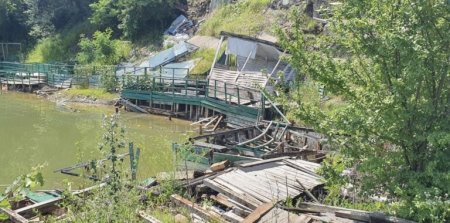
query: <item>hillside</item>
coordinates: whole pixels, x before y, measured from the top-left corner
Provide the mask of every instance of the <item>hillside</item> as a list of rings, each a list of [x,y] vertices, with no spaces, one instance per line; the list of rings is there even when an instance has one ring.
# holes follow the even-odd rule
[[[4,18],[0,20],[0,30],[5,31],[0,33],[0,42],[17,42],[22,44],[22,60],[29,62],[44,62],[48,63],[57,62],[69,63],[80,62],[78,55],[82,50],[83,39],[88,40],[95,38],[95,32],[102,32],[104,38],[109,38],[111,43],[124,50],[117,52],[116,60],[108,61],[108,63],[117,63],[128,60],[135,61],[140,61],[155,52],[163,49],[168,44],[164,44],[164,32],[176,17],[183,14],[193,21],[195,26],[194,31],[189,35],[217,36],[221,31],[225,31],[257,37],[276,36],[276,27],[287,25],[289,11],[292,6],[297,6],[305,10],[307,4],[303,1],[291,1],[290,5],[282,6],[282,1],[260,0],[229,1],[205,0],[191,0],[187,1],[175,0],[158,3],[154,1],[145,1],[143,5],[136,0],[129,4],[115,3],[110,0],[67,0],[55,2],[47,0],[40,0],[38,5],[25,0],[15,1],[8,0],[0,5],[0,10],[4,11]],[[305,23],[309,27],[316,25],[308,19]],[[149,14],[156,14],[151,19],[144,15]],[[11,27],[15,27],[12,32],[5,32]],[[88,62],[103,63],[98,61],[86,61]],[[91,56],[95,57],[95,53],[91,52]],[[111,30],[110,35],[107,30]]]

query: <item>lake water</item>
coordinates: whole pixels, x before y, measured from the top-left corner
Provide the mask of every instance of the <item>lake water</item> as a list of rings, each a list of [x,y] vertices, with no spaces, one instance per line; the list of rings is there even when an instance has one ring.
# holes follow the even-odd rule
[[[93,158],[101,158],[98,147],[103,131],[101,127],[103,115],[113,113],[113,107],[73,106],[71,110],[65,106],[60,106],[31,94],[11,93],[2,93],[0,97],[0,185],[10,184],[19,175],[29,172],[30,168],[39,164],[46,164],[43,172],[46,183],[45,187],[48,188],[61,186],[64,179],[71,181],[76,181],[75,177],[72,177],[58,173],[52,173],[56,169],[71,166],[81,160],[86,161]],[[173,156],[171,150],[171,142],[184,142],[193,132],[188,122],[174,119],[170,121],[165,117],[131,113],[122,113],[120,119],[127,132],[127,137],[142,149],[138,175],[141,179],[172,168],[173,164]],[[119,153],[129,152],[124,150]]]

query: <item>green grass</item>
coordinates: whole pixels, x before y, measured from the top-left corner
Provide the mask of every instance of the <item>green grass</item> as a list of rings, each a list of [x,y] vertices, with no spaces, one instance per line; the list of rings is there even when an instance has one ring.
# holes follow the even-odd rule
[[[270,19],[266,18],[263,12],[270,4],[271,0],[244,0],[234,4],[229,4],[222,7],[215,11],[210,18],[207,18],[206,22],[201,26],[199,32],[201,35],[218,36],[221,31],[225,31],[245,35],[254,36],[269,27]]]
[[[195,67],[189,72],[192,74],[203,74],[210,70],[215,54],[215,50],[213,49],[201,49],[192,54],[191,59],[198,59],[199,61],[197,62]]]
[[[73,88],[63,92],[68,96],[80,96],[93,97],[97,99],[104,100],[112,100],[116,98],[118,98],[118,94],[116,94],[110,93],[103,89],[85,89],[77,88]]]

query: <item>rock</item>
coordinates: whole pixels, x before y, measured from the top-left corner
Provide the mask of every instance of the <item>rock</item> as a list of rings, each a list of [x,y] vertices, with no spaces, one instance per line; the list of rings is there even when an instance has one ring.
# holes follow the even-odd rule
[[[229,161],[227,160],[217,163],[213,163],[215,164],[211,165],[210,169],[214,172],[222,171],[223,170],[227,167],[229,166]]]
[[[188,223],[189,221],[189,219],[183,215],[179,214],[178,213],[175,217],[175,223]]]

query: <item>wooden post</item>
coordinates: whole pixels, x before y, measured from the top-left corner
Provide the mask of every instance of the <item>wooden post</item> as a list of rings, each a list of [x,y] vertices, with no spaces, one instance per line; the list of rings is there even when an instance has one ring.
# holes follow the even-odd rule
[[[199,120],[199,113],[200,107],[198,106],[196,106],[196,120]]]
[[[218,55],[220,51],[220,49],[224,40],[224,36],[221,36],[221,37],[216,50],[213,62],[212,63],[210,72],[208,76],[208,78],[210,77],[213,71]]]
[[[228,83],[224,82],[224,87],[225,101],[227,104],[227,84]]]
[[[214,80],[214,97],[217,98],[217,80]]]
[[[240,97],[239,86],[237,86],[236,89],[237,89],[237,93],[238,105],[240,105]]]

